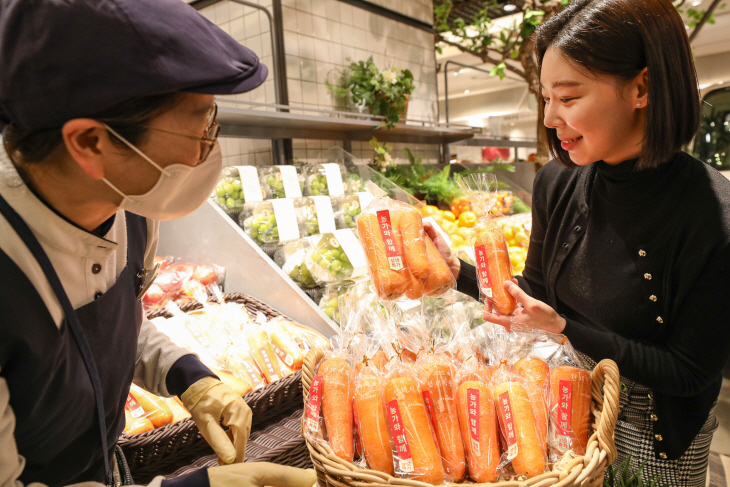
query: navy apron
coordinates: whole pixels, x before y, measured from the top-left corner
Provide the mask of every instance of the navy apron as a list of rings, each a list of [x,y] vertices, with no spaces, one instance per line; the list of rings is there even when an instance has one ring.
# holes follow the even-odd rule
[[[126,212],[127,236],[127,265],[114,285],[104,293],[97,293],[93,302],[74,311],[49,259],[27,225],[0,195],[0,211],[39,263],[64,311],[64,320],[59,329],[31,282],[6,254],[0,250],[0,376],[6,380],[10,391],[10,403],[16,418],[15,438],[19,452],[27,461],[19,480],[26,484],[41,482],[50,486],[60,486],[93,480],[111,485],[110,462],[114,461],[114,447],[125,425],[124,407],[134,372],[138,336],[143,317],[142,304],[137,299],[144,273],[144,256],[147,238],[146,218]]]

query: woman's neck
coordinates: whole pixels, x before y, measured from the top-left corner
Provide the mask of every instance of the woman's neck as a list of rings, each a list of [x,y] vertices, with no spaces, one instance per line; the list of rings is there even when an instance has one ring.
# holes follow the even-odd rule
[[[69,161],[62,158],[36,163],[20,163],[15,165],[27,185],[48,205],[71,222],[84,229],[91,232],[100,226],[118,211],[118,205],[111,201],[106,187],[103,182],[90,178],[73,160]]]

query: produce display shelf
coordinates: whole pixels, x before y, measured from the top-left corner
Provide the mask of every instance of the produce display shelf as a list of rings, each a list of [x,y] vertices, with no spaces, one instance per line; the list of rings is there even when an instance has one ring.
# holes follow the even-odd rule
[[[267,104],[240,101],[219,96],[216,100],[219,105],[217,119],[221,126],[221,136],[280,139],[311,139],[357,141],[369,141],[376,133],[380,142],[394,142],[428,144],[448,144],[473,137],[480,133],[482,129],[463,125],[416,120],[406,120],[395,125],[394,129],[374,131],[384,123],[382,117],[375,117],[369,114],[335,111],[285,105]],[[284,109],[288,111],[275,111]]]
[[[225,283],[225,292],[242,292],[257,298],[300,323],[309,326],[328,337],[339,331],[339,326],[328,317],[323,312],[266,254],[247,234],[212,201],[207,200],[198,210],[181,219],[161,222],[157,255],[179,256],[190,262],[213,263],[225,267],[226,271]]]

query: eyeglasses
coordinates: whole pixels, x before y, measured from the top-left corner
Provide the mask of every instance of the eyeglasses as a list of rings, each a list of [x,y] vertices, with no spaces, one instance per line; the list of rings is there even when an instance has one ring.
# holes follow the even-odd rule
[[[214,107],[208,118],[207,127],[202,137],[198,137],[177,133],[155,128],[148,128],[151,130],[177,136],[199,141],[200,143],[200,156],[198,162],[199,165],[206,160],[214,147],[220,131],[220,126],[216,121],[218,107],[214,102]]]

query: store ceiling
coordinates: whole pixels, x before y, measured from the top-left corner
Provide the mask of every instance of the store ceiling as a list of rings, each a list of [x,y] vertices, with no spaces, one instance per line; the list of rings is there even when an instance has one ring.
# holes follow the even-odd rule
[[[449,22],[453,22],[457,18],[461,18],[469,24],[477,13],[483,10],[487,5],[492,5],[494,2],[487,0],[452,0],[453,7],[448,18]],[[509,15],[521,9],[528,0],[498,0],[499,7],[489,7],[490,18],[496,18]],[[434,0],[434,9],[444,2],[442,0]]]

